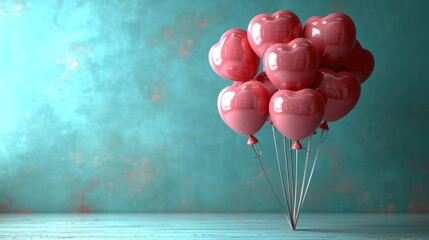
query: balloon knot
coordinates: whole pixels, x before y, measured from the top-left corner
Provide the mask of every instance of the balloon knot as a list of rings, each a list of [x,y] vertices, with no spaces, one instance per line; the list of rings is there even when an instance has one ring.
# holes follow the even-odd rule
[[[254,145],[258,143],[259,142],[257,138],[256,139],[253,135],[249,135],[249,137],[247,143],[249,145]]]
[[[298,150],[302,149],[302,146],[298,140],[296,140],[292,146],[292,148],[291,146],[292,150]]]
[[[325,131],[328,131],[329,129],[328,125],[326,121],[325,121],[321,124],[320,124],[319,128]]]

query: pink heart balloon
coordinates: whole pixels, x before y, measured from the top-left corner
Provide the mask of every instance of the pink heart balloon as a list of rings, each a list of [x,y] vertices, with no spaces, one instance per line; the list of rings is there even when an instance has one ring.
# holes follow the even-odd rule
[[[362,85],[367,79],[368,79],[372,72],[374,68],[374,57],[371,52],[363,48],[357,40],[349,56],[346,60],[338,70],[341,71],[348,71],[354,73]]]
[[[262,58],[267,48],[271,45],[277,43],[288,43],[294,39],[302,36],[302,26],[300,21],[298,17],[293,12],[285,10],[281,10],[271,14],[260,14],[256,16],[249,22],[247,33],[249,42],[252,48],[257,55]]]
[[[351,18],[344,14],[338,13],[332,13],[325,17],[314,16],[307,20],[304,25],[303,35],[312,42],[318,51],[321,58],[320,62],[320,66],[335,69],[341,65],[349,55],[356,41],[356,29],[354,23]]]
[[[322,95],[317,90],[307,88],[298,91],[284,90],[280,90],[272,96],[269,105],[269,114],[274,125],[282,134],[293,140],[299,140],[313,134],[320,124],[324,115],[325,103]]]
[[[238,29],[230,29],[221,36],[220,41],[212,46],[209,52],[209,61],[212,68],[219,76],[232,81],[247,81],[253,78],[257,74],[260,61],[259,57],[254,53],[248,42],[246,30]]]
[[[324,120],[328,122],[332,122],[340,119],[349,113],[353,109],[357,102],[360,96],[360,92],[361,88],[358,80],[355,75],[349,72],[344,71],[336,72],[330,69],[320,68],[321,80],[316,88],[317,90],[325,96],[327,100],[325,110]]]
[[[223,120],[231,129],[240,134],[250,136],[250,137],[258,131],[262,127],[268,116],[268,111],[269,95],[263,84],[254,80],[245,82],[239,86],[235,85],[224,88],[219,95],[218,100],[218,110]]]
[[[254,80],[261,82],[265,87],[268,91],[270,99],[271,97],[274,93],[278,91],[278,88],[275,86],[273,84],[268,77],[265,72],[260,72],[262,73],[257,74]]]
[[[265,72],[273,84],[279,89],[298,90],[309,87],[316,76],[318,72],[319,64],[319,57],[317,51],[313,46],[310,41],[304,38],[297,38],[286,44],[282,43],[275,44],[269,47],[264,54],[263,63]]]

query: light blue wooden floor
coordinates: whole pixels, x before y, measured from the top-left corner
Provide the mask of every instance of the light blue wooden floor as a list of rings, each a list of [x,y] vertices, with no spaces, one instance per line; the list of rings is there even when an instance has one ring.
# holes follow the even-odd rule
[[[89,214],[85,215],[69,214],[2,214],[0,218],[0,239],[31,239],[59,238],[92,239],[96,238],[121,239],[393,239],[429,239],[429,215],[401,215],[343,214],[304,214],[300,219],[297,231],[292,231],[281,214]]]

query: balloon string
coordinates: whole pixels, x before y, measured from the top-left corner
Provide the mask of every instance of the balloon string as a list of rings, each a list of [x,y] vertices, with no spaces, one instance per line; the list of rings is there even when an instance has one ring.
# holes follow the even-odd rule
[[[322,144],[326,139],[327,139],[329,131],[322,130],[322,134],[321,132],[322,135],[324,131],[325,132],[325,136],[324,137],[321,141]]]
[[[298,181],[298,163],[299,151],[297,148],[295,151],[296,155],[295,160],[295,179],[294,196],[294,222],[296,226],[297,208],[296,210],[297,204],[296,206],[297,201],[297,197]]]
[[[289,201],[286,195],[285,184],[284,184],[285,182],[283,177],[282,168],[278,152],[277,140],[276,135],[275,129],[274,125],[272,125],[272,129],[274,144],[277,162],[279,172],[279,176],[280,176],[283,194],[285,203],[286,203],[289,216],[290,219],[292,219],[290,206]],[[289,224],[291,225],[292,228],[292,226],[289,220]]]
[[[295,221],[297,224],[299,214],[301,210],[302,206],[302,200],[304,189],[305,182],[306,178],[306,175],[308,163],[311,146],[311,138],[312,136],[310,134],[308,141],[308,143],[305,163],[304,167],[303,176],[301,184],[301,188],[299,200],[298,204],[297,217]]]
[[[323,135],[325,131],[323,129],[321,132],[319,141],[317,147],[315,155],[313,162],[312,168],[310,174],[309,179],[307,183],[303,198],[300,208],[302,208],[302,206],[304,202],[307,195],[309,186],[312,179],[312,178],[314,171],[315,166],[318,158],[319,148],[320,150],[320,144],[322,143]],[[297,219],[298,220],[299,218],[299,213]]]
[[[294,168],[293,155],[292,153],[293,151],[290,146],[292,145],[291,141],[292,140],[288,138],[288,141],[289,145],[287,149],[289,151],[290,157],[289,159],[290,163],[291,181],[291,190],[292,190],[290,195],[292,204],[293,203],[293,199],[295,198],[294,192],[295,194],[295,188],[294,179],[295,179],[294,172]],[[295,229],[296,225],[294,221],[292,221],[293,225],[293,229]],[[294,205],[293,208],[295,208],[295,205],[293,204]],[[295,218],[293,215],[293,219]],[[294,216],[294,211],[293,214]]]
[[[264,151],[264,149],[263,145],[260,141],[258,142],[259,146],[259,156],[262,156]]]
[[[325,134],[323,138],[321,139],[319,139],[319,141],[315,139],[312,141],[316,143],[321,142],[321,143],[325,142],[326,138],[327,139],[329,131],[327,130],[323,130],[321,131],[325,133]],[[315,132],[314,136],[316,134]]]
[[[252,145],[253,150],[261,167],[261,168],[266,179],[272,192],[275,197],[276,200],[283,212],[290,226],[292,227],[291,223],[289,220],[289,219],[286,214],[285,210],[282,205],[272,185],[270,180],[269,179],[264,167],[260,159],[260,157],[254,145]]]
[[[284,155],[285,169],[287,182],[288,196],[287,196],[291,206],[293,202],[292,200],[292,196],[293,186],[291,176],[291,168],[288,155],[290,148],[288,147],[286,147],[286,138],[287,137],[283,136],[283,145]],[[293,223],[292,209],[292,205],[289,214],[290,213],[291,220]]]

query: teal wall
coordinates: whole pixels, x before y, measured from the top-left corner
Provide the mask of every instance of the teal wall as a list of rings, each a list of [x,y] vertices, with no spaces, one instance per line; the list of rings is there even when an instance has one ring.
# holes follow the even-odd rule
[[[25,0],[2,0],[0,4],[0,213],[19,212],[244,212],[280,211],[261,174],[260,167],[246,143],[246,138],[236,134],[224,125],[217,111],[216,102],[219,91],[231,83],[216,75],[210,68],[207,58],[208,51],[224,31],[232,27],[245,28],[252,17],[263,12],[270,13],[280,9],[292,10],[304,21],[311,16],[340,12],[348,13],[355,21],[360,42],[374,53],[376,65],[373,75],[363,86],[361,98],[354,111],[340,121],[332,124],[328,138],[323,146],[304,210],[314,212],[429,212],[429,105],[429,78],[427,10],[429,6],[425,1],[392,0],[316,1],[250,1],[102,0],[83,1]],[[266,148],[263,158],[272,173],[274,157],[269,128],[265,127],[257,135]]]

